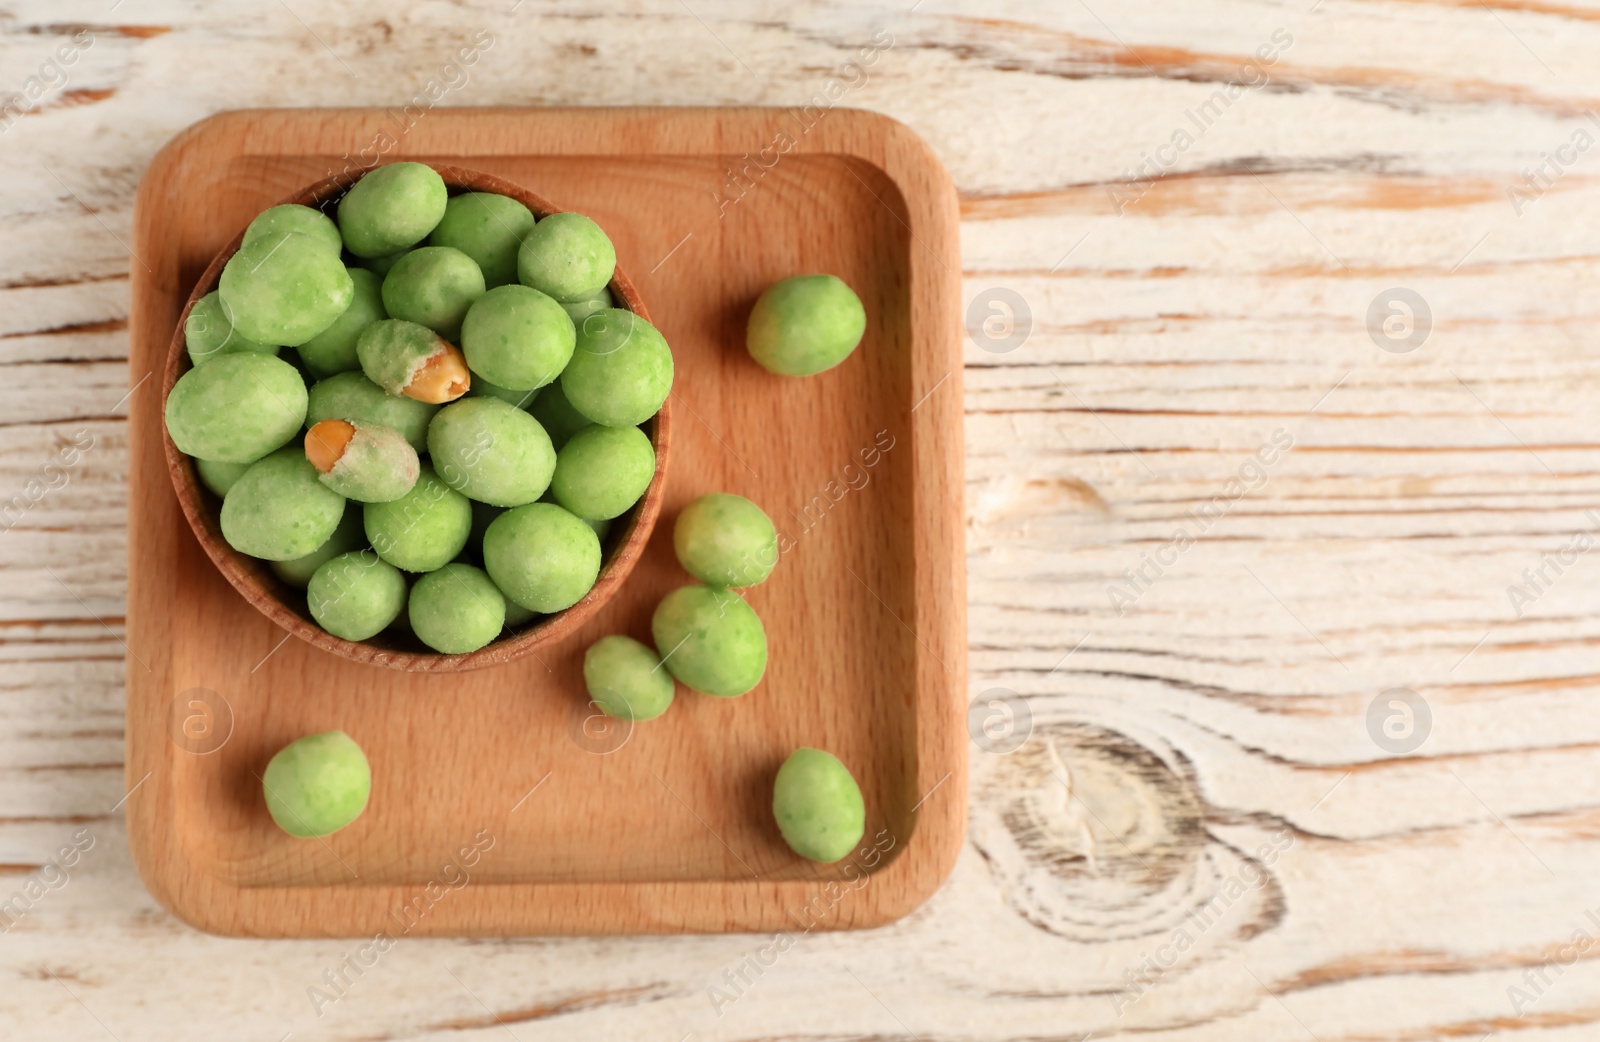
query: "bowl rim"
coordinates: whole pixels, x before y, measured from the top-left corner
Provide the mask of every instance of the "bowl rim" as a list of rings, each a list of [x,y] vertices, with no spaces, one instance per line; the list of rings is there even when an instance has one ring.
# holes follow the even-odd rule
[[[195,303],[217,287],[223,266],[241,246],[243,228],[215,255],[198,279],[177,320],[162,377],[162,437],[168,470],[179,504],[199,544],[218,570],[245,600],[280,627],[314,647],[352,661],[409,672],[428,673],[460,672],[513,662],[570,636],[612,598],[635,567],[652,533],[663,504],[670,444],[670,396],[645,426],[656,453],[656,472],[640,501],[629,510],[624,531],[607,533],[614,547],[604,558],[594,586],[575,604],[471,652],[454,656],[345,640],[327,632],[306,615],[290,607],[284,594],[293,588],[276,577],[267,563],[234,550],[222,536],[219,512],[211,509],[191,458],[176,447],[163,421],[167,399],[180,376],[191,369],[184,328]],[[539,219],[562,211],[538,194],[498,176],[451,165],[424,163],[440,174],[448,188],[505,195],[524,203]],[[345,171],[306,186],[271,205],[299,204],[321,209],[339,199],[358,179],[388,163]],[[637,290],[619,265],[608,285],[619,305],[649,322],[647,309]]]

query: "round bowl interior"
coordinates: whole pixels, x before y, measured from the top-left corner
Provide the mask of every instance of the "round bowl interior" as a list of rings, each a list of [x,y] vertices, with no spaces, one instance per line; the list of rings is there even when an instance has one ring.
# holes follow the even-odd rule
[[[222,536],[219,519],[220,499],[202,485],[190,458],[179,450],[163,428],[166,461],[180,505],[200,545],[230,583],[256,609],[295,636],[320,649],[354,661],[412,672],[447,672],[468,670],[509,662],[561,640],[576,630],[616,593],[636,563],[652,531],[661,506],[668,460],[670,399],[644,427],[656,450],[657,471],[643,497],[629,512],[616,519],[602,545],[603,561],[595,586],[575,605],[554,615],[538,616],[473,653],[449,656],[432,651],[409,635],[389,630],[366,642],[346,641],[327,632],[315,623],[306,607],[304,592],[280,580],[266,562],[236,552]],[[184,325],[195,302],[215,288],[224,265],[239,247],[243,230],[215,256],[193,289],[174,332],[163,377],[162,403],[179,377],[191,367],[185,344]],[[490,174],[434,164],[453,195],[468,191],[492,192],[517,199],[541,218],[557,210],[540,196]],[[339,199],[368,169],[334,176],[307,187],[280,202],[306,204],[331,215]],[[609,286],[617,304],[648,320],[649,316],[633,285],[618,267]]]

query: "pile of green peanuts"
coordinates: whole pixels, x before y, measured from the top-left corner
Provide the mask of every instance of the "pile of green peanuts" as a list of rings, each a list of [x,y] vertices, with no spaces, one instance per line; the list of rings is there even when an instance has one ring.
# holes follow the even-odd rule
[[[305,590],[309,614],[325,631],[348,641],[366,641],[388,630],[443,654],[468,654],[535,618],[576,605],[596,583],[609,524],[635,506],[656,475],[655,448],[643,429],[672,390],[673,356],[660,332],[642,318],[613,304],[614,247],[599,225],[575,212],[536,216],[516,199],[478,191],[451,195],[440,175],[428,165],[400,161],[367,172],[329,211],[293,204],[270,207],[251,222],[213,291],[195,303],[183,325],[191,367],[175,384],[165,404],[166,427],[176,447],[193,458],[201,482],[221,499],[220,528],[234,550],[267,561],[285,583]]]
[[[585,652],[583,671],[590,704],[609,716],[632,723],[659,718],[674,701],[675,681],[704,695],[727,699],[746,694],[758,685],[767,668],[768,642],[760,617],[736,590],[761,584],[770,576],[781,555],[777,532],[768,515],[751,500],[729,493],[711,493],[695,499],[680,512],[673,529],[673,545],[679,563],[697,582],[678,587],[660,600],[651,619],[652,646],[627,635],[612,634],[595,641]],[[785,840],[801,857],[832,863],[850,854],[865,832],[865,810],[859,787],[845,764],[823,750],[801,747],[791,755],[774,779],[773,813]]]
[[[742,696],[759,684],[767,664],[767,640],[760,618],[735,590],[761,583],[770,576],[781,554],[776,529],[762,508],[737,494],[711,493],[694,500],[678,515],[672,535],[679,564],[699,582],[677,588],[659,602],[652,620],[652,640],[667,653],[620,633],[599,638],[586,651],[582,669],[592,705],[610,716],[631,722],[658,718],[672,705],[676,682],[715,698]],[[373,786],[369,764],[359,746],[341,731],[304,736],[276,753],[263,775],[263,792],[271,818],[289,835],[301,838],[324,837],[352,823],[365,809]],[[772,809],[781,835],[797,855],[830,864],[852,854],[865,833],[865,804],[860,788],[846,765],[825,750],[801,746],[790,755],[774,777]],[[412,624],[419,631],[444,623],[418,611],[463,617],[473,615],[497,588],[491,578],[469,564],[449,563],[418,578],[412,594]],[[405,597],[405,579],[382,559],[348,553],[332,559],[377,576],[372,587],[349,580],[358,597],[350,612],[368,612],[391,597]],[[330,574],[325,563],[310,576],[313,604]],[[441,590],[418,596],[432,583]]]
[[[221,532],[235,550],[265,560],[285,583],[305,589],[309,613],[329,634],[360,642],[392,628],[445,655],[477,651],[507,629],[575,605],[596,583],[607,527],[639,501],[656,474],[655,448],[643,430],[672,390],[673,357],[661,333],[610,296],[616,251],[596,223],[572,212],[538,218],[514,198],[475,191],[452,196],[438,173],[424,164],[399,162],[369,171],[328,212],[300,205],[274,206],[253,219],[213,292],[196,301],[183,326],[191,365],[166,400],[167,431],[221,503]],[[677,682],[711,698],[735,698],[755,689],[766,672],[768,648],[762,619],[737,591],[765,582],[780,558],[777,531],[761,507],[738,495],[711,492],[683,508],[672,529],[675,556],[694,581],[665,595],[651,616],[651,644],[614,633],[587,648],[582,671],[593,706],[629,723],[659,718],[671,706]],[[745,344],[752,360],[778,376],[811,376],[844,363],[865,335],[866,315],[860,298],[835,275],[807,274],[779,280],[762,293],[749,315]],[[341,730],[304,736],[280,750],[263,774],[263,794],[272,819],[292,837],[323,837],[352,823],[368,805],[373,775],[363,750]],[[832,863],[849,855],[865,833],[865,800],[848,767],[824,750],[801,746],[787,758],[773,780],[773,816],[783,839],[802,857]]]
[[[609,716],[628,721],[650,720],[662,715],[672,703],[676,680],[703,694],[725,698],[743,695],[759,684],[767,665],[767,641],[760,617],[734,589],[757,585],[769,576],[780,556],[776,530],[766,513],[750,500],[732,494],[713,493],[695,500],[681,512],[674,526],[674,547],[685,570],[702,582],[679,587],[661,600],[653,614],[651,631],[657,650],[631,637],[615,634],[601,638],[587,650],[584,662],[585,683],[594,705]]]
[[[728,493],[711,493],[694,500],[678,515],[673,532],[674,550],[683,569],[700,582],[679,587],[660,601],[650,621],[653,646],[623,634],[602,637],[587,649],[582,670],[591,705],[610,716],[631,722],[655,719],[667,711],[674,697],[675,681],[703,694],[724,699],[743,695],[759,684],[767,664],[767,639],[760,617],[736,591],[767,580],[781,553],[776,531],[768,515],[751,500]],[[809,274],[780,279],[760,294],[747,321],[746,346],[751,358],[768,371],[783,376],[812,376],[840,365],[856,350],[866,330],[865,306],[847,284],[832,274]],[[774,777],[772,811],[782,837],[797,855],[830,864],[851,854],[865,832],[865,800],[850,770],[836,757],[820,748],[800,747],[790,755]]]

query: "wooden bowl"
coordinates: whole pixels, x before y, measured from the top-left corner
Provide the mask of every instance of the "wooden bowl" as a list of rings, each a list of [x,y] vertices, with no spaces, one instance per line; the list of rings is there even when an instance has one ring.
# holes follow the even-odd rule
[[[353,642],[336,637],[319,627],[306,609],[304,592],[280,580],[267,563],[234,550],[221,535],[220,500],[201,485],[191,459],[164,433],[165,458],[180,506],[202,548],[237,591],[264,615],[301,640],[346,659],[411,672],[458,672],[510,662],[562,640],[576,630],[618,590],[633,568],[649,538],[661,508],[670,442],[669,400],[645,426],[658,460],[655,475],[639,503],[614,521],[603,546],[604,557],[595,585],[578,603],[559,613],[538,617],[479,650],[461,656],[433,653],[413,637],[387,630],[367,642]],[[215,288],[223,267],[240,246],[242,230],[213,259],[196,284],[180,316],[169,347],[162,388],[163,404],[178,378],[190,368],[183,329],[195,302]],[[462,191],[490,191],[517,199],[541,218],[557,211],[547,200],[507,180],[475,171],[431,164],[455,195]],[[352,184],[371,170],[351,171],[317,182],[279,202],[306,204],[329,212]],[[609,285],[618,305],[648,320],[644,303],[620,267]]]

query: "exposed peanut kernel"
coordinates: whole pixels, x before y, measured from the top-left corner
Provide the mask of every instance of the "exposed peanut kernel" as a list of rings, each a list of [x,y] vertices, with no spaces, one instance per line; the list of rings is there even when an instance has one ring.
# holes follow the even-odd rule
[[[305,452],[309,461],[323,474],[329,473],[342,456],[355,433],[355,427],[347,421],[338,419],[326,419],[317,423],[308,430],[304,440]]]
[[[431,356],[413,375],[410,381],[402,391],[403,395],[430,404],[443,404],[461,397],[470,389],[471,376],[461,349],[441,339],[441,349]]]

